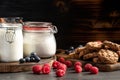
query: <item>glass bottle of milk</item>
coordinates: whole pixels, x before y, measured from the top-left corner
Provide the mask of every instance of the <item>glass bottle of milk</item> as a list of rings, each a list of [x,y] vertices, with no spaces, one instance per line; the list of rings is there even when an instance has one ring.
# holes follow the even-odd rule
[[[23,39],[22,28],[22,24],[18,23],[0,23],[0,61],[3,62],[12,62],[17,61],[21,58],[23,58]]]

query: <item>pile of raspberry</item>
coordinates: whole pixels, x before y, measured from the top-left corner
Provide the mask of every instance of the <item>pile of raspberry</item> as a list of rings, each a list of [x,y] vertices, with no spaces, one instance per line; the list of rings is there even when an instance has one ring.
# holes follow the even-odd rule
[[[52,71],[51,70],[50,64],[46,64],[48,63],[44,64],[43,66],[39,65],[34,65],[32,68],[33,73],[36,74],[48,74]]]
[[[92,74],[98,74],[99,70],[97,67],[92,65],[93,64],[87,63],[83,66],[81,62],[79,61],[77,61],[73,63],[69,60],[65,60],[63,57],[59,57],[61,58],[58,58],[58,60],[53,62],[52,67],[54,70],[57,77],[61,77],[65,75],[67,70],[67,68],[73,67],[76,73],[80,73],[84,71],[83,70],[90,72]],[[38,65],[34,65],[32,68],[33,73],[36,74],[41,74],[41,73],[45,74],[49,74],[51,72],[51,68],[49,64],[45,64],[42,66]]]

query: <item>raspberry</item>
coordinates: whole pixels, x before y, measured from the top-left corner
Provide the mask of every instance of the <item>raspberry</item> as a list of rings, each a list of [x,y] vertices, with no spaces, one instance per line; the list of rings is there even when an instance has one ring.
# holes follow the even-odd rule
[[[90,70],[92,66],[92,64],[88,63],[87,64],[86,63],[84,67],[85,71],[90,71]]]
[[[82,66],[82,63],[78,61],[77,60],[74,64],[74,66],[78,65]]]
[[[56,69],[60,63],[61,62],[55,61],[54,61],[52,65],[52,67]]]
[[[45,64],[42,68],[42,73],[45,74],[49,74],[51,70],[50,66],[46,65]]]
[[[33,73],[36,74],[40,74],[40,73],[42,69],[43,68],[39,65],[34,65],[32,68]]]
[[[65,75],[65,71],[61,69],[59,69],[56,71],[56,75],[59,77],[61,77]]]
[[[60,69],[66,71],[67,70],[67,66],[65,64],[61,63],[60,63],[57,68],[58,69]]]
[[[79,73],[82,72],[82,67],[78,65],[76,65],[75,68],[75,72]]]
[[[58,61],[62,63],[65,63],[65,59],[63,57],[59,57],[61,58],[58,58]]]
[[[67,67],[71,67],[72,66],[72,62],[68,60],[66,62],[65,60],[65,65],[66,63]]]
[[[50,68],[50,64],[46,63],[42,66],[49,66]]]
[[[90,71],[92,74],[96,74],[100,71],[99,70],[97,67],[93,66],[94,67],[91,67]]]

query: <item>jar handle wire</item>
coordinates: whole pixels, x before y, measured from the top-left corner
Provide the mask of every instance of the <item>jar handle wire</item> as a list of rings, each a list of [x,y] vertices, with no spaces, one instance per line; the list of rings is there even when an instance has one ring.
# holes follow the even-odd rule
[[[57,27],[54,25],[52,27],[52,31],[53,33],[57,33],[58,31]]]
[[[14,42],[15,34],[15,29],[7,28],[5,36],[6,41],[9,43],[13,43]]]

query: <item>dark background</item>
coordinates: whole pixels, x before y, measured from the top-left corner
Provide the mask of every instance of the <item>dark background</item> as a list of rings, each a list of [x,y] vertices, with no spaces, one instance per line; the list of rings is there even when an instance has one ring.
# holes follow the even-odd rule
[[[53,15],[54,17],[58,14],[54,13],[56,12],[56,10],[53,5],[53,0],[0,0],[0,16],[2,17],[6,17],[11,16],[9,17],[14,16],[19,16],[24,17],[25,20],[39,20],[44,21],[42,20],[49,21],[53,20]]]
[[[59,47],[59,43],[63,42],[61,41],[63,37],[62,36],[64,33],[65,32],[63,28],[59,27],[62,26],[63,26],[63,24],[64,20],[59,21],[58,19],[60,19],[62,15],[61,16],[57,8],[54,4],[54,1],[52,0],[0,0],[0,17],[23,17],[23,21],[36,21],[47,22],[51,22],[58,27],[59,32],[56,34],[55,34],[58,44]]]
[[[102,25],[100,25],[102,29],[94,29],[93,26],[93,21],[103,22],[111,23],[111,22],[113,19],[118,20],[120,19],[119,12],[120,14],[120,7],[119,0],[80,0],[78,3],[77,0],[0,0],[0,17],[23,17],[23,21],[34,21],[51,22],[55,25],[56,25],[59,31],[56,35],[55,33],[58,48],[66,48],[70,46],[75,45],[83,44],[89,41],[100,40],[110,40],[115,42],[119,42],[120,38],[119,34],[120,30],[119,28],[120,21],[115,25],[111,27],[108,26],[106,26],[110,28],[104,28],[104,26]],[[115,12],[114,11],[118,13],[118,16],[116,17],[110,17],[109,14],[113,12]],[[55,1],[61,1],[65,4],[56,5],[55,6]],[[94,1],[90,3],[89,1]]]

